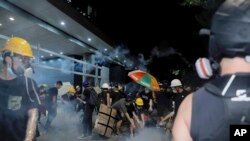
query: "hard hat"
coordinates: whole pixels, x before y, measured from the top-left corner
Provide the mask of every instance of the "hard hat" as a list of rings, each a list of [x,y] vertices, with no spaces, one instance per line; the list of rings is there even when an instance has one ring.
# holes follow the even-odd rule
[[[226,0],[221,6],[220,6],[214,15],[212,21],[211,32],[209,44],[209,52],[212,58],[217,61],[221,59],[223,58],[221,57],[234,57],[238,56],[241,57],[245,57],[246,55],[250,55],[250,19],[249,15],[250,11],[250,1],[245,0],[241,1]]]
[[[183,86],[182,85],[182,84],[180,80],[178,79],[173,79],[171,82],[170,88],[171,87]]]
[[[87,80],[86,79],[83,83],[83,85],[84,87],[89,86],[89,81]]]
[[[144,106],[143,99],[139,97],[138,99],[137,97],[135,102],[137,106],[143,106],[143,104]]]
[[[9,39],[8,39],[4,46],[5,47],[0,50],[3,51],[10,51],[10,52],[18,54],[24,56],[32,58],[33,56],[32,50],[30,44],[25,40],[21,38],[17,37],[13,37]]]
[[[101,88],[105,89],[109,89],[110,88],[108,83],[103,83]]]
[[[48,88],[48,84],[43,84],[40,86],[42,86],[46,88]]]

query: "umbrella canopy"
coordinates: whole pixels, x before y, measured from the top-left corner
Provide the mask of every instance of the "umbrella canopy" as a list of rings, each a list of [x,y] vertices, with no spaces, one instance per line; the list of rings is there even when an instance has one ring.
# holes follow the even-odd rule
[[[155,77],[148,73],[140,70],[137,70],[129,72],[128,76],[132,79],[139,84],[144,86],[152,90],[153,91],[160,91],[160,88],[158,83]]]

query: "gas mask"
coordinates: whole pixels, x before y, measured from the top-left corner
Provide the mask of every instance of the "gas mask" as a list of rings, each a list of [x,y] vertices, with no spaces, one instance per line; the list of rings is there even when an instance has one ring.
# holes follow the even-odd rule
[[[175,87],[172,87],[172,92],[174,93],[178,93]]]
[[[22,63],[18,65],[16,69],[12,69],[15,74],[19,76],[22,76],[23,75],[27,77],[31,77],[32,76],[34,72],[29,61],[29,59],[26,59],[26,60],[19,57],[13,57],[13,61],[18,61]]]
[[[201,58],[197,59],[197,60],[195,64],[195,66],[198,76],[203,79],[207,79],[211,78],[214,74],[213,72],[215,72],[219,70],[219,64],[216,62],[214,62],[206,58]]]
[[[31,78],[33,76],[34,72],[33,68],[32,67],[28,67],[30,68],[25,69],[24,74],[24,76]]]
[[[196,70],[199,77],[203,79],[209,79],[213,74],[210,62],[207,58],[199,58],[195,63]]]

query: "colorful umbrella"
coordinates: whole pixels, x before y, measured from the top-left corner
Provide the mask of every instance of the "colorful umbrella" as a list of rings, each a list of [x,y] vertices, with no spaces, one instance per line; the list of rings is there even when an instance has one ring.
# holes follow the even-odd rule
[[[158,83],[155,77],[146,72],[140,70],[137,70],[129,72],[128,76],[132,79],[139,84],[140,84],[152,90],[153,91],[160,91],[160,88]]]

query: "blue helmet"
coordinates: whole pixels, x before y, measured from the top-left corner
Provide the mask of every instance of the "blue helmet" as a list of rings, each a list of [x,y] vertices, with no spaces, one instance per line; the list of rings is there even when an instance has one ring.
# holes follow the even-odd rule
[[[87,80],[86,79],[83,83],[84,88],[85,87],[89,86],[89,81]]]

